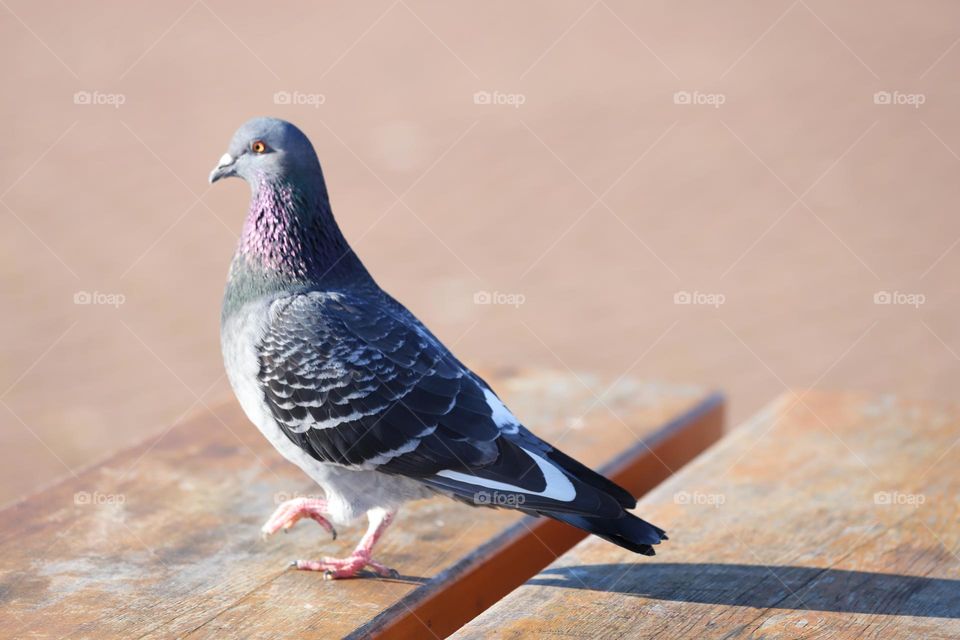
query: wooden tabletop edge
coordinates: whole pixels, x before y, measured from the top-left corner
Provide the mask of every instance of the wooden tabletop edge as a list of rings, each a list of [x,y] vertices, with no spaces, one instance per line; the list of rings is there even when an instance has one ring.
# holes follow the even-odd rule
[[[625,468],[631,466],[632,462],[644,452],[673,437],[683,428],[717,410],[721,412],[720,418],[722,422],[726,408],[726,397],[721,391],[714,391],[709,393],[699,402],[686,411],[669,420],[647,436],[640,439],[633,445],[599,467],[596,471],[608,477],[617,475]]]

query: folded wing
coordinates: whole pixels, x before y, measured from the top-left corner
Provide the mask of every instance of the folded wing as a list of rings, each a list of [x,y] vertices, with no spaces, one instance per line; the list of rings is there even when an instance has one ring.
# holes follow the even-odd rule
[[[576,526],[623,519],[636,502],[630,493],[534,436],[518,422],[485,382],[464,366],[411,314],[388,299],[368,300],[352,294],[311,292],[288,297],[274,304],[271,323],[260,344],[260,383],[273,416],[288,438],[316,459],[338,465],[412,477],[437,490],[472,504],[511,507],[564,519]],[[647,533],[642,545],[659,536]]]

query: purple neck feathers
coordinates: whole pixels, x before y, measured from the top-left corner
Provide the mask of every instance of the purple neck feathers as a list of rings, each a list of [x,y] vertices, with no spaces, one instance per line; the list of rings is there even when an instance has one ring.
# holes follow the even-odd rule
[[[366,273],[333,219],[325,189],[310,189],[295,188],[288,184],[259,179],[239,242],[238,256],[249,267],[263,272],[267,275],[288,280],[317,283],[322,280]]]

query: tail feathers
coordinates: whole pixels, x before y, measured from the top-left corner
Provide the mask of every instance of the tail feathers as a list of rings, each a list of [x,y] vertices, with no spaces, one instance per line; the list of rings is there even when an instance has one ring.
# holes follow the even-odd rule
[[[496,441],[499,454],[495,460],[482,467],[443,470],[419,480],[429,486],[456,499],[478,506],[511,508],[547,516],[574,526],[629,550],[646,555],[655,555],[652,546],[667,538],[664,531],[625,511],[636,504],[635,499],[623,488],[562,453],[536,440],[521,443],[501,438]]]
[[[633,509],[636,505],[636,499],[624,488],[559,450],[553,448],[547,453],[547,457],[579,480],[612,497],[625,509]]]
[[[543,514],[576,527],[633,552],[648,556],[654,556],[655,552],[652,546],[668,539],[665,531],[629,513],[624,513],[622,517],[616,518],[594,518],[566,513],[548,513]]]
[[[623,494],[628,492],[564,455],[566,465],[553,458],[555,451],[529,449],[502,437],[497,442],[499,457],[493,462],[483,467],[461,470],[444,470],[420,480],[428,485],[451,494],[458,499],[481,506],[504,507],[539,513],[570,513],[595,518],[618,518],[623,512]],[[616,490],[615,496],[605,490],[607,484]],[[571,471],[572,463],[580,466],[574,468],[581,473]]]

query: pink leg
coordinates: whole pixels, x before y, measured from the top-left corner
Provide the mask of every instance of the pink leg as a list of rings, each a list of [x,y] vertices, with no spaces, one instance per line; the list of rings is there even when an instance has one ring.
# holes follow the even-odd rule
[[[326,511],[326,501],[318,499],[296,498],[284,502],[278,507],[261,529],[261,536],[265,539],[280,530],[287,532],[296,522],[305,517],[313,519],[325,529],[336,539],[337,534],[331,523],[323,515]]]
[[[315,571],[323,571],[325,579],[337,579],[357,577],[360,571],[365,567],[369,567],[378,575],[382,577],[399,577],[396,571],[372,559],[372,549],[394,519],[396,512],[379,509],[374,509],[368,512],[369,526],[367,531],[354,551],[350,556],[342,559],[326,557],[319,561],[303,560],[297,560],[293,564],[297,569]]]

